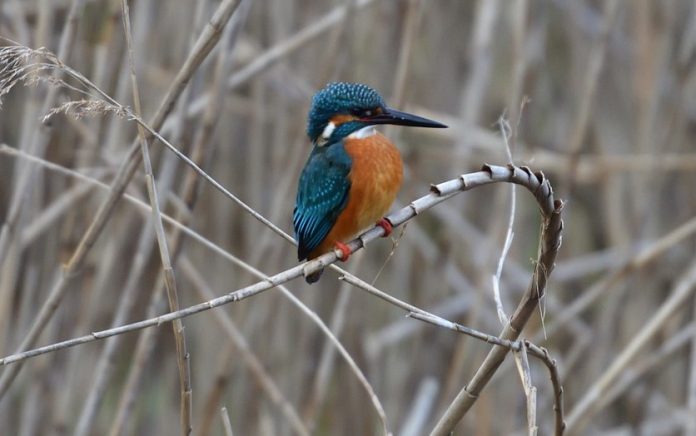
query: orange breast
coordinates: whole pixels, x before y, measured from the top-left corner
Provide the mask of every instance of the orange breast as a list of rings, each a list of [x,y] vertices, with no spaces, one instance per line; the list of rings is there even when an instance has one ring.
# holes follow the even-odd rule
[[[347,205],[322,243],[310,254],[309,259],[314,258],[333,249],[336,242],[345,242],[355,237],[362,231],[375,224],[389,209],[393,203],[402,183],[403,173],[401,157],[397,148],[382,134],[378,133],[364,138],[346,138],[344,144],[346,151],[352,159],[352,164],[349,176],[351,183]]]

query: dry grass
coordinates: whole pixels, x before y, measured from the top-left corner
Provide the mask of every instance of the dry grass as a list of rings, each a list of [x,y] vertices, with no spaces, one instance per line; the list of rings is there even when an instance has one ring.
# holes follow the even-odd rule
[[[0,420],[3,434],[177,434],[191,425],[194,434],[352,435],[357,434],[442,434],[450,420],[459,421],[454,434],[552,434],[560,431],[554,405],[564,398],[568,434],[693,434],[696,430],[696,266],[696,150],[696,5],[691,1],[518,1],[399,0],[131,1],[132,78],[120,0],[1,0],[0,35],[8,46],[0,54],[0,359],[19,351],[83,336],[91,342],[0,367]],[[399,198],[402,205],[428,193],[429,186],[491,164],[513,163],[542,171],[565,201],[563,244],[541,303],[527,299],[533,272],[544,281],[550,270],[539,262],[539,209],[526,190],[518,189],[511,215],[511,190],[499,185],[464,192],[413,218],[397,243],[376,240],[343,266],[362,281],[328,270],[316,287],[294,279],[283,287],[183,319],[176,341],[169,324],[94,342],[91,333],[157,316],[179,306],[185,308],[255,283],[258,277],[296,270],[294,248],[287,240],[297,177],[310,149],[304,134],[306,108],[314,90],[335,79],[367,82],[381,91],[392,105],[450,124],[447,130],[390,129],[407,162],[407,179]],[[534,302],[523,310],[522,342],[513,327],[498,340],[502,319],[520,320],[519,301]],[[511,123],[509,145],[495,125],[503,112]],[[171,263],[173,274],[163,275],[162,264]],[[152,225],[161,218],[164,233]],[[160,205],[154,216],[147,205]]]

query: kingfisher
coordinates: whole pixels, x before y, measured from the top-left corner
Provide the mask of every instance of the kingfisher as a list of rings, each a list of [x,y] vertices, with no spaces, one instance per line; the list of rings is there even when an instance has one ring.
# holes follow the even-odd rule
[[[338,82],[330,83],[314,95],[308,115],[307,134],[313,147],[299,179],[293,221],[300,261],[313,259],[334,249],[340,252],[339,259],[346,262],[352,251],[345,243],[375,223],[384,229],[384,238],[392,232],[392,224],[385,216],[395,199],[403,180],[403,165],[399,151],[391,141],[375,129],[376,125],[387,124],[435,128],[446,128],[444,124],[388,107],[378,92],[365,84]],[[305,276],[306,281],[311,284],[320,279],[323,269]]]

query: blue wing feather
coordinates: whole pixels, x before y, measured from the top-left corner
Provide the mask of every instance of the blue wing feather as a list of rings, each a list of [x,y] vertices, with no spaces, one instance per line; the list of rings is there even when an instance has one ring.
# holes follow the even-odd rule
[[[346,152],[342,140],[335,143],[320,147],[315,147],[310,156],[300,177],[293,219],[295,233],[298,244],[298,260],[304,260],[325,238],[335,223],[342,210],[346,207],[350,185],[349,174],[352,161],[350,157]]]

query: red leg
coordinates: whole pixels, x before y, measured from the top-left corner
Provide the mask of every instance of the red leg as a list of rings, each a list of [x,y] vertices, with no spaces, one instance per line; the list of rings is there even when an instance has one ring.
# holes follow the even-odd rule
[[[381,218],[376,224],[376,225],[381,227],[385,230],[384,231],[383,237],[387,237],[392,233],[393,227],[392,223],[386,218]]]
[[[335,248],[339,250],[341,254],[338,258],[342,261],[344,262],[348,260],[348,259],[352,253],[352,251],[350,247],[344,243],[340,242],[336,242],[335,244]]]

